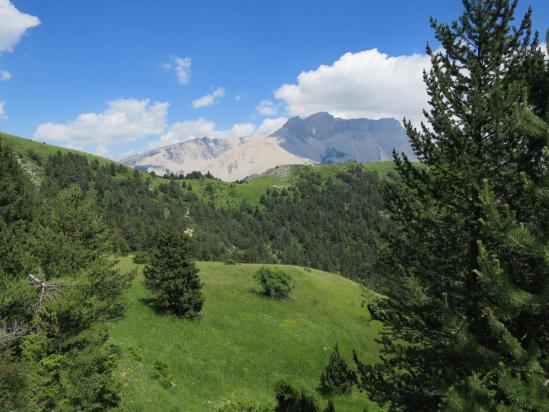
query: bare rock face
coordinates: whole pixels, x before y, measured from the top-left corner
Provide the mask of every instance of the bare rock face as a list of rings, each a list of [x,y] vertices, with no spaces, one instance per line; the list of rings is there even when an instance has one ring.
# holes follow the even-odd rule
[[[282,165],[345,162],[349,161],[368,162],[390,159],[393,149],[406,153],[412,160],[414,156],[404,130],[400,123],[394,119],[371,120],[367,119],[340,119],[323,112],[302,119],[297,117],[288,120],[284,126],[270,136],[249,138],[225,139],[197,138],[180,143],[155,149],[123,160],[124,164],[159,174],[180,174],[194,171],[209,172],[222,180],[235,181],[244,179]]]
[[[279,139],[270,137],[261,137],[246,139],[211,139],[205,138],[195,139],[157,149],[122,160],[124,164],[146,171],[153,171],[157,174],[184,174],[194,171],[209,172],[216,177],[226,181],[233,181],[242,180],[282,164],[314,164],[311,160],[294,155],[281,147]]]
[[[283,127],[271,135],[283,139],[282,147],[296,155],[307,158],[319,163],[330,163],[346,161],[368,162],[384,160],[390,160],[393,149],[399,152],[404,152],[410,157],[414,157],[413,153],[404,129],[396,119],[382,119],[378,120],[362,119],[345,119],[335,118],[328,113],[321,112],[302,119],[298,117],[291,118]]]

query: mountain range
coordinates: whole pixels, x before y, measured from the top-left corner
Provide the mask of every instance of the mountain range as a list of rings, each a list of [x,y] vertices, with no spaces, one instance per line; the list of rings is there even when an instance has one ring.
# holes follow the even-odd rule
[[[157,174],[184,174],[194,171],[209,172],[221,180],[230,181],[243,180],[277,166],[288,164],[307,164],[357,161],[363,163],[390,159],[392,151],[403,152],[413,159],[413,153],[404,129],[398,121],[392,118],[373,120],[364,118],[356,119],[343,119],[334,117],[328,113],[322,112],[305,118],[295,117],[288,120],[284,126],[269,136],[236,138],[230,139],[196,138],[179,143],[155,149],[124,159],[122,163],[148,172],[153,171]]]

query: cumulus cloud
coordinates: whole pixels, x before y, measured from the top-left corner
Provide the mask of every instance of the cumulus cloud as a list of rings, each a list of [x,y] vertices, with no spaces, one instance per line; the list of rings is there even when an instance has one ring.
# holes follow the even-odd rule
[[[195,108],[199,108],[212,105],[214,104],[221,98],[225,95],[225,90],[223,87],[219,87],[213,91],[213,92],[202,97],[198,99],[192,101],[192,106]]]
[[[10,0],[0,0],[0,28],[0,52],[12,52],[15,46],[27,30],[39,25],[40,21],[37,17],[23,13],[16,9]]]
[[[99,156],[104,157],[109,157],[109,150],[106,145],[100,144],[98,145],[97,145],[94,153]]]
[[[288,119],[285,117],[280,117],[278,118],[270,118],[264,119],[260,125],[255,132],[255,135],[262,136],[267,136],[273,133],[282,127],[286,123]]]
[[[6,70],[0,70],[0,80],[2,81],[6,81],[10,79],[11,79],[12,76],[10,72]]]
[[[217,129],[216,124],[208,119],[201,117],[195,120],[188,120],[174,123],[169,128],[161,137],[160,139],[149,144],[149,148],[156,148],[181,142],[196,138],[205,137],[227,139],[233,138],[263,136],[268,135],[281,127],[287,119],[286,118],[270,119],[266,119],[258,126],[252,123],[237,123],[227,129]]]
[[[267,116],[273,116],[277,114],[277,106],[271,100],[265,99],[267,100],[263,100],[256,106],[256,110],[260,115]]]
[[[0,101],[0,119],[2,119],[6,118],[5,103],[5,101]]]
[[[73,120],[66,123],[46,123],[39,125],[34,135],[35,139],[41,140],[46,139],[83,144],[114,144],[134,141],[143,137],[162,133],[165,129],[168,103],[157,102],[152,104],[149,99],[141,100],[131,98],[127,99],[119,99],[107,102],[107,109],[101,113],[84,113],[79,115]]]
[[[422,109],[427,107],[428,99],[422,77],[423,68],[430,68],[430,58],[424,54],[416,54],[392,57],[375,49],[354,53],[346,53],[331,65],[322,65],[315,70],[300,73],[295,84],[284,84],[275,92],[275,96],[286,104],[287,111],[293,115],[308,115],[325,110],[338,117],[347,118],[366,117],[374,119],[388,117],[402,118],[406,117],[414,121],[422,120]]]
[[[191,58],[183,57],[171,56],[171,61],[163,65],[164,69],[169,71],[173,71],[176,75],[178,81],[181,85],[185,85],[189,83],[191,75],[191,66],[192,62]]]

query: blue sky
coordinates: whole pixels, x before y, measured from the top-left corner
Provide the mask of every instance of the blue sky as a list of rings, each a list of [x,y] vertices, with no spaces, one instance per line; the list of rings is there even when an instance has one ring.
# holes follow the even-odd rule
[[[325,110],[342,117],[407,117],[417,120],[425,98],[420,77],[421,69],[429,63],[423,54],[426,41],[434,41],[428,21],[430,15],[447,22],[461,12],[461,0],[423,0],[257,1],[96,0],[92,1],[38,0],[0,0],[0,73],[1,131],[115,157],[207,134],[217,138],[268,133],[282,124],[287,117]],[[549,24],[549,2],[545,0],[521,0],[520,12],[533,5],[535,28],[543,32]]]

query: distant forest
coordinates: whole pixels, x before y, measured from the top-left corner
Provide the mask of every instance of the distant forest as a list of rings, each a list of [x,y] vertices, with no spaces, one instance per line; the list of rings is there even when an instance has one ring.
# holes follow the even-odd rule
[[[371,276],[369,269],[376,258],[377,248],[393,226],[383,213],[382,190],[388,190],[389,180],[380,178],[376,172],[366,171],[358,165],[347,166],[334,177],[323,176],[312,168],[300,169],[292,184],[281,188],[267,187],[258,206],[252,206],[246,199],[237,207],[222,207],[216,204],[213,190],[208,199],[201,199],[192,189],[192,179],[212,179],[194,174],[183,180],[175,177],[159,179],[114,163],[103,164],[76,154],[59,152],[45,159],[34,158],[45,169],[45,179],[40,188],[45,197],[55,196],[58,192],[76,184],[85,196],[89,197],[110,228],[113,252],[120,254],[145,251],[152,234],[166,226],[178,228],[191,234],[195,257],[200,260],[220,260],[230,262],[256,262],[294,264],[340,273],[348,277],[365,279]]]

